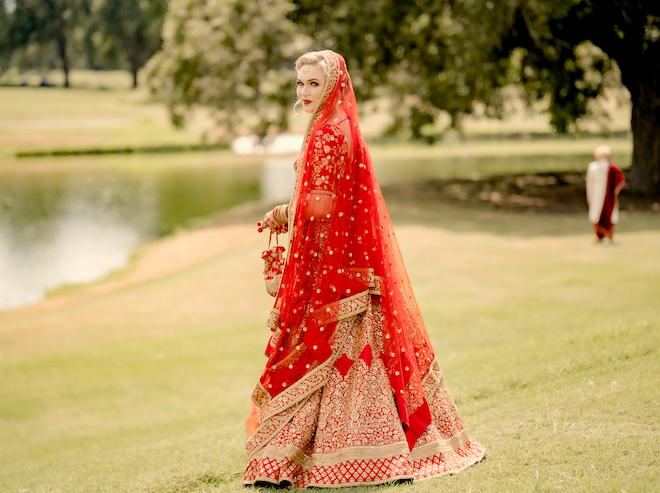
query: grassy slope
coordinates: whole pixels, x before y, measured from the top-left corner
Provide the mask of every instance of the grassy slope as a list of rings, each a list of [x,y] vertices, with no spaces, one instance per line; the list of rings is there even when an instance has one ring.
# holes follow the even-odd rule
[[[392,205],[399,238],[429,331],[449,385],[473,436],[489,448],[486,461],[457,475],[416,484],[393,487],[392,491],[513,492],[539,491],[628,492],[654,491],[659,478],[660,445],[657,418],[660,327],[660,230],[654,216],[640,214],[623,217],[617,244],[611,248],[594,245],[584,217],[499,214],[461,209]],[[265,322],[270,303],[260,280],[262,237],[251,235],[229,251],[174,274],[45,312],[30,310],[0,315],[0,491],[89,492],[180,492],[243,491],[239,478],[245,464],[243,420],[249,408],[248,396],[265,360],[261,356],[267,337]],[[357,487],[354,491],[378,491],[382,489]]]
[[[456,476],[392,489],[396,491],[653,491],[658,478],[658,337],[660,294],[660,229],[655,215],[624,215],[616,247],[602,249],[593,244],[585,217],[504,214],[423,204],[393,208],[407,264],[445,375],[473,436],[489,447],[486,461]],[[249,407],[248,395],[264,363],[265,322],[270,302],[260,279],[262,238],[253,235],[226,252],[171,275],[47,311],[28,310],[0,315],[0,491],[127,492],[243,491],[239,478],[244,466],[243,421]],[[145,93],[124,89],[126,81],[102,79],[109,90],[97,91],[99,74],[81,74],[76,90],[0,88],[0,150],[146,146],[195,143],[207,122],[198,120],[183,133],[170,129],[163,108],[148,103]],[[555,142],[516,142],[516,153],[558,152]],[[470,155],[511,153],[511,145],[470,144]],[[458,143],[414,150],[433,156],[467,152]],[[577,141],[561,145],[568,152],[590,152],[595,142]],[[629,138],[614,144],[617,152],[630,152]],[[408,157],[406,145],[382,150]],[[527,119],[507,129],[527,128]],[[379,123],[369,116],[363,122],[369,127]]]

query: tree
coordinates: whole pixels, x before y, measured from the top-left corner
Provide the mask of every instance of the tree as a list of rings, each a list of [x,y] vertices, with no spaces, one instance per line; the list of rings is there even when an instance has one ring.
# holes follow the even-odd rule
[[[587,83],[580,72],[579,49],[586,43],[592,43],[603,51],[601,59],[596,61],[602,72],[608,71],[614,60],[619,67],[622,82],[630,93],[632,108],[631,126],[633,137],[633,154],[629,186],[635,192],[651,195],[660,195],[660,3],[647,0],[613,0],[607,1],[585,0],[551,0],[528,2],[520,0],[512,13],[509,31],[502,38],[503,46],[523,48],[525,52],[522,67],[523,81],[528,88],[537,86],[539,95],[552,94],[551,109],[555,126],[560,130],[569,122],[581,115],[588,100],[599,94],[599,89]]]
[[[549,97],[551,122],[558,132],[567,132],[579,118],[589,113],[589,102],[602,94],[608,83],[604,74],[618,66],[622,81],[631,94],[633,112],[631,124],[634,146],[630,188],[639,193],[660,195],[660,3],[647,0],[491,0],[487,1],[459,0],[398,2],[394,0],[363,2],[356,0],[326,0],[320,7],[315,0],[296,0],[297,9],[290,14],[296,24],[346,55],[352,70],[369,89],[384,84],[390,86],[405,104],[397,105],[399,113],[394,125],[401,127],[404,121],[415,136],[422,138],[424,127],[436,121],[439,114],[448,113],[452,125],[458,125],[461,115],[472,113],[475,101],[484,102],[490,115],[501,113],[501,88],[512,83],[522,84],[530,102]]]
[[[4,0],[0,0],[0,74],[1,74],[9,57],[8,44],[9,14],[6,2]]]
[[[165,47],[154,61],[156,78],[174,105],[209,104],[235,115],[243,104],[255,105],[258,97],[283,104],[288,101],[276,95],[279,84],[263,84],[264,79],[279,77],[276,67],[285,62],[293,47],[298,54],[309,44],[295,45],[294,29],[312,39],[311,47],[336,49],[346,57],[360,98],[370,97],[383,86],[395,100],[393,129],[409,127],[414,137],[433,139],[429,132],[442,115],[449,115],[450,126],[458,126],[462,115],[473,113],[476,101],[483,103],[489,116],[501,116],[503,105],[503,88],[514,83],[524,87],[529,103],[548,98],[551,123],[559,133],[575,128],[580,118],[590,113],[590,102],[601,95],[608,86],[608,74],[620,70],[621,80],[630,92],[633,110],[631,125],[634,147],[629,188],[641,193],[660,195],[660,2],[647,0],[411,0],[404,2],[397,0],[290,0],[263,0],[240,6],[238,0],[174,0],[165,29]]]
[[[64,86],[69,87],[69,73],[70,67],[68,39],[72,31],[85,16],[89,15],[90,0],[20,0],[15,3],[15,9],[9,16],[9,23],[7,37],[7,49],[11,51],[25,47],[32,43],[43,45],[54,42],[65,78]]]
[[[314,0],[295,0],[296,8],[290,15],[296,24],[329,48],[339,50],[346,58],[361,99],[372,96],[377,87],[389,87],[389,95],[397,100],[393,106],[395,119],[390,131],[395,132],[403,128],[409,128],[413,137],[433,139],[427,132],[442,114],[449,115],[450,126],[458,126],[461,116],[472,112],[474,100],[490,101],[489,114],[498,115],[497,89],[506,84],[507,61],[489,53],[490,38],[481,35],[482,21],[475,37],[467,34],[473,27],[473,19],[457,15],[459,1],[418,0],[403,2],[399,0],[376,0],[368,2],[353,0],[327,0],[320,5]]]
[[[137,87],[138,83],[137,75],[139,70],[144,66],[151,56],[160,49],[162,42],[161,34],[163,22],[167,8],[168,0],[103,0],[94,13],[94,21],[90,27],[102,40],[99,47],[107,53],[123,53],[129,65],[133,78],[133,88]]]
[[[272,125],[286,129],[295,86],[293,82],[291,62],[295,52],[294,24],[285,17],[292,7],[288,0],[262,0],[251,2],[239,0],[171,0],[163,30],[163,47],[147,64],[148,80],[153,92],[168,102],[172,121],[179,126],[184,122],[187,109],[197,104],[216,109],[215,116],[219,123],[229,129],[234,129],[240,120],[247,115],[254,123],[254,129],[264,136]]]

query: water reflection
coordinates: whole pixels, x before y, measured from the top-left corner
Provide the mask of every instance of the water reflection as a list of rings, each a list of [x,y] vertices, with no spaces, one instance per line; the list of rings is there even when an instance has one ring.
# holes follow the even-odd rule
[[[153,221],[153,187],[150,183],[120,180],[118,176],[108,175],[63,174],[51,176],[11,174],[3,176],[0,185],[2,204],[0,219],[0,310],[38,301],[43,298],[46,291],[62,285],[89,282],[104,274],[122,266],[126,260],[126,252],[130,252],[150,235],[149,226]]]
[[[272,157],[265,161],[261,178],[261,197],[270,201],[281,200],[286,201],[292,194],[295,182],[294,157],[280,157],[276,158]]]
[[[85,283],[96,280],[125,265],[130,256],[139,245],[188,225],[193,220],[247,201],[260,198],[260,165],[249,164],[242,166],[178,166],[142,171],[97,168],[56,171],[25,172],[20,169],[0,172],[0,311],[40,301],[49,290],[65,285]]]

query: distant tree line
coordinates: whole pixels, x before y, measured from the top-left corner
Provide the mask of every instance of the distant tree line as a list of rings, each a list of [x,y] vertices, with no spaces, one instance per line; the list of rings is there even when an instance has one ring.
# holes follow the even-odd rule
[[[126,65],[136,74],[145,61],[150,88],[168,103],[173,123],[184,124],[188,109],[198,104],[215,110],[218,123],[229,129],[246,120],[263,136],[272,128],[285,130],[292,105],[292,61],[307,49],[333,48],[346,56],[360,100],[384,93],[391,99],[394,119],[389,132],[407,131],[412,137],[432,140],[443,118],[454,128],[478,108],[493,117],[502,116],[505,108],[504,88],[518,87],[528,104],[547,101],[552,124],[559,133],[578,129],[581,119],[594,113],[592,102],[614,83],[624,85],[630,93],[632,108],[633,155],[630,188],[641,193],[660,195],[660,0],[168,0],[0,0],[0,36],[4,63],[18,52],[54,46],[66,73],[71,64],[71,49],[91,66]]]
[[[167,0],[0,0],[0,69],[13,65],[26,69],[48,69],[59,67],[64,73],[64,87],[70,87],[69,74],[72,67],[100,69],[127,68],[133,75],[133,85],[137,86],[137,72],[161,46],[161,30],[167,7]]]

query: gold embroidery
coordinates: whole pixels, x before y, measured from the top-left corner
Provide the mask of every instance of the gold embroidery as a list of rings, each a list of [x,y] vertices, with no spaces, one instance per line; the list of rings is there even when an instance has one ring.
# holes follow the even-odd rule
[[[376,446],[362,446],[343,448],[333,453],[323,454],[315,454],[305,462],[306,467],[319,466],[331,466],[341,462],[368,459],[372,460],[381,459],[384,457],[392,457],[410,453],[406,441],[402,441],[386,445]]]
[[[379,305],[369,304],[365,311],[337,324],[346,330],[342,342],[333,346],[333,359],[324,383],[279,414],[271,417],[258,438],[261,446],[254,446],[257,440],[251,436],[248,449],[250,460],[243,479],[247,485],[261,480],[275,483],[286,480],[298,488],[313,486],[341,486],[384,483],[398,478],[421,479],[456,472],[480,460],[484,454],[483,446],[469,439],[459,414],[444,383],[438,362],[434,359],[424,380],[424,389],[433,392],[427,396],[434,420],[410,452],[408,447],[388,380],[387,370],[382,359],[382,316]]]
[[[428,456],[439,455],[443,453],[452,452],[456,451],[464,445],[469,442],[468,431],[464,429],[451,437],[447,439],[437,439],[423,445],[416,446],[411,452],[411,456],[414,461],[420,460]]]
[[[349,268],[351,267],[345,269],[345,274],[352,280],[360,279],[360,281],[369,287],[369,293],[373,295],[381,295],[381,287],[384,285],[381,277],[375,275],[373,268]]]
[[[443,377],[441,368],[438,361],[434,357],[434,359],[427,374],[424,377],[422,383],[424,387],[426,395],[430,396],[434,395],[436,391],[443,381]]]
[[[276,330],[279,326],[280,317],[281,315],[280,311],[274,308],[272,308],[267,323],[267,327],[272,331]]]
[[[322,387],[326,382],[332,368],[351,326],[350,321],[345,321],[337,325],[335,340],[333,346],[333,356],[324,363],[310,372],[302,379],[272,399],[259,382],[252,392],[252,399],[260,408],[260,425],[248,441],[247,448],[249,456],[267,444],[271,437],[287,423],[303,403],[305,399]]]
[[[272,308],[269,318],[267,322],[267,326],[273,333],[270,338],[269,345],[273,348],[277,348],[282,335],[282,331],[279,325],[281,314],[279,310]]]

